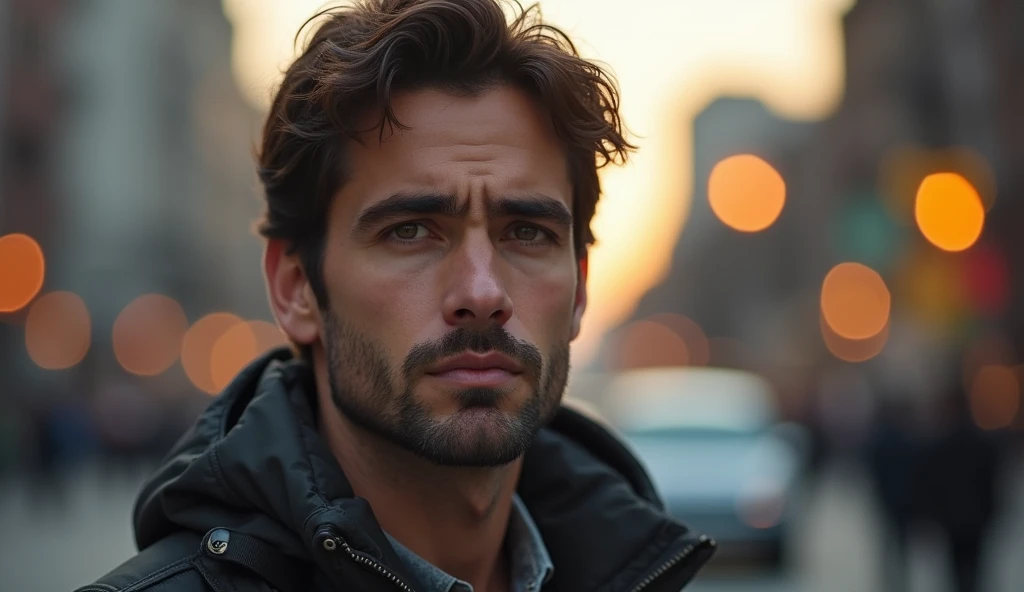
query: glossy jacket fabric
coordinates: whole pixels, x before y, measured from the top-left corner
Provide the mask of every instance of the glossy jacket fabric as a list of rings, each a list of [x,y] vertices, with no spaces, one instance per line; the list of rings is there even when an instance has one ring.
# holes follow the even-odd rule
[[[415,591],[418,583],[403,568],[365,500],[355,496],[339,465],[316,430],[315,394],[311,370],[282,348],[252,363],[217,397],[176,445],[142,490],[133,515],[139,554],[82,591],[217,591]],[[564,406],[527,451],[517,491],[540,530],[556,569],[543,591],[676,592],[689,582],[714,551],[714,542],[667,516],[650,480],[634,456],[604,426]]]

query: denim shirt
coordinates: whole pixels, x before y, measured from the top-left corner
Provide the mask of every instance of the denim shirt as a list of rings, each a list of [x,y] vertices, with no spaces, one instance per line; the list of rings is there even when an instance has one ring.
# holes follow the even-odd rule
[[[538,529],[518,496],[514,494],[504,549],[509,553],[511,580],[510,592],[538,592],[540,588],[552,575],[554,568]],[[472,585],[454,577],[418,556],[389,535],[385,533],[398,555],[407,567],[427,588],[419,592],[473,592]]]

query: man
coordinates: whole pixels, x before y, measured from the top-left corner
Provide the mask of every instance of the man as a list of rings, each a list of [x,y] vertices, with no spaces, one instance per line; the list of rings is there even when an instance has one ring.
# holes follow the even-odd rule
[[[268,207],[261,231],[268,240],[264,261],[269,297],[277,321],[299,352],[275,351],[243,371],[175,447],[163,468],[143,489],[134,513],[139,555],[85,590],[478,591],[679,591],[712,555],[714,543],[667,516],[639,462],[604,427],[560,406],[569,368],[569,342],[577,336],[585,306],[589,226],[599,194],[597,164],[624,158],[631,147],[621,133],[616,89],[605,71],[581,59],[565,36],[527,12],[508,22],[497,0],[368,0],[327,14],[301,57],[289,68],[266,121],[259,162]]]

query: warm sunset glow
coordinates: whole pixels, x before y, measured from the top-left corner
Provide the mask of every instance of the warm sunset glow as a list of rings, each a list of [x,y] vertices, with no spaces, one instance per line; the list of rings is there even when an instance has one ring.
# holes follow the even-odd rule
[[[671,366],[680,366],[688,364],[689,356],[686,343],[675,331],[665,325],[648,320],[639,320],[631,323],[624,328],[618,338],[611,366],[621,370],[648,367]]]
[[[975,422],[981,429],[994,430],[1009,427],[1013,422],[1020,407],[1020,386],[1014,369],[1006,366],[989,365],[980,369],[975,376],[970,394],[970,407]]]
[[[251,321],[234,325],[219,337],[211,350],[210,365],[211,378],[216,391],[223,390],[241,370],[260,355],[270,349],[287,343],[285,336],[276,325],[265,321]]]
[[[710,348],[708,339],[699,325],[688,317],[675,313],[660,313],[648,317],[647,320],[661,324],[671,329],[684,340],[688,356],[688,365],[695,366],[706,366],[710,360]]]
[[[590,297],[581,335],[574,344],[573,357],[577,365],[594,354],[604,333],[628,317],[639,298],[668,273],[674,244],[689,212],[692,187],[692,119],[718,96],[747,96],[760,99],[779,116],[802,120],[822,119],[832,111],[842,95],[844,70],[842,19],[853,0],[775,0],[771,2],[684,0],[670,2],[639,0],[624,10],[619,0],[541,0],[544,17],[571,35],[585,57],[599,60],[613,68],[622,89],[622,114],[631,134],[641,147],[627,167],[608,167],[600,173],[604,193],[592,226],[600,241],[590,252]],[[293,39],[300,24],[326,3],[319,0],[223,0],[225,12],[234,27],[232,68],[239,87],[253,105],[265,110],[284,68],[294,57]]]
[[[848,262],[835,266],[826,276],[822,286],[820,303],[822,315],[829,326],[837,335],[846,339],[861,340],[877,335],[885,326],[888,321],[891,305],[890,293],[884,281],[878,273],[863,264]]]
[[[961,175],[954,173],[936,173],[927,176],[921,183],[917,193],[915,204],[915,219],[920,230],[927,240],[939,248],[948,251],[961,251],[967,249],[977,241],[981,234],[984,226],[985,212],[981,199],[974,187]]]
[[[45,294],[36,299],[29,310],[25,323],[25,344],[30,357],[39,367],[50,370],[59,370],[73,367],[83,360],[91,346],[91,318],[84,301],[74,293],[59,291]]]
[[[783,178],[770,164],[755,155],[745,154],[729,157],[719,162],[711,171],[708,183],[708,197],[712,211],[727,226],[743,232],[757,232],[765,229],[775,222],[782,210],[785,202],[786,188]]]
[[[214,347],[218,340],[231,329],[244,321],[237,316],[229,313],[213,313],[203,317],[194,323],[187,331],[182,341],[181,360],[183,368],[190,381],[200,390],[209,394],[217,394],[220,390],[213,378],[211,363]]]
[[[17,311],[27,306],[42,288],[45,274],[45,261],[43,253],[38,243],[28,235],[17,233],[0,236],[0,313]]]
[[[185,332],[188,328],[188,321],[183,309],[174,299],[158,294],[148,294],[139,297],[125,307],[114,322],[112,340],[115,357],[126,371],[141,376],[154,376],[165,372],[179,357]]]
[[[873,336],[859,340],[848,339],[836,334],[822,316],[819,323],[823,341],[830,353],[840,360],[853,363],[865,362],[875,357],[883,351],[889,337],[889,327],[887,323],[880,332]]]

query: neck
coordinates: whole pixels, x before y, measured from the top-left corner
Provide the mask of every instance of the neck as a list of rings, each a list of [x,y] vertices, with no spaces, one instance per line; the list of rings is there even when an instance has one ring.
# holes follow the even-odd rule
[[[368,501],[382,529],[420,557],[453,576],[470,583],[474,590],[488,591],[506,589],[509,579],[502,549],[522,460],[497,468],[467,468],[438,466],[348,422],[321,391],[320,400],[320,431],[343,470],[356,495]]]

